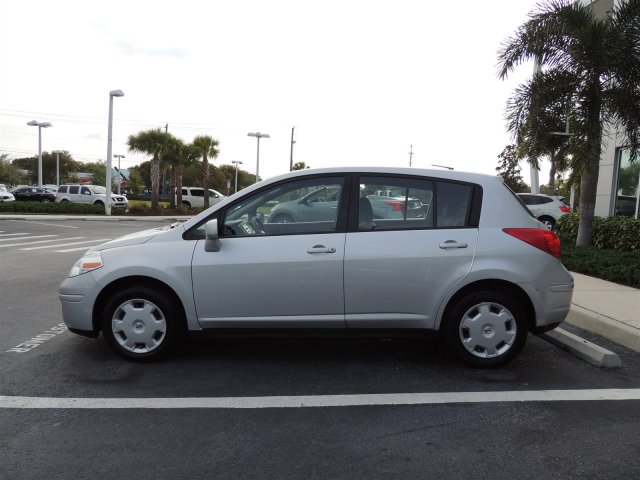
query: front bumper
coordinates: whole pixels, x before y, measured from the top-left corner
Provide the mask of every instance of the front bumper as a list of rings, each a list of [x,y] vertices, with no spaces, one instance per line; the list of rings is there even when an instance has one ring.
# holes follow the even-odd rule
[[[96,296],[91,289],[86,287],[87,284],[96,285],[91,279],[86,277],[92,274],[90,273],[64,279],[59,288],[59,298],[61,302],[63,320],[69,330],[75,333],[87,336],[97,336],[98,332],[97,328],[93,324],[93,307],[95,302]]]

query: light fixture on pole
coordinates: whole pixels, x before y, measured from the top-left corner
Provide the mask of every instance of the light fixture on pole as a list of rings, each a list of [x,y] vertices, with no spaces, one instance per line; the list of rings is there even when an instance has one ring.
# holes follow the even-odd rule
[[[112,155],[116,158],[118,158],[118,193],[120,196],[121,192],[121,184],[123,176],[122,177],[121,168],[121,159],[126,157],[124,155],[120,154],[115,154],[117,155]]]
[[[47,128],[52,126],[52,124],[48,122],[40,122],[33,120],[27,123],[28,126],[37,126],[39,134],[38,136],[39,140],[39,145],[38,150],[39,154],[38,167],[38,187],[42,187],[43,183],[42,178],[43,178],[42,171],[42,137],[41,132],[42,128]]]
[[[112,162],[112,134],[113,112],[113,97],[123,97],[124,93],[120,90],[113,90],[109,92],[109,106],[108,129],[107,159],[106,174],[106,184],[105,215],[111,215],[111,196],[112,188],[111,184]]]
[[[235,184],[234,193],[236,193],[238,188],[238,165],[244,163],[241,161],[232,161],[231,163],[235,164]]]
[[[60,186],[59,173],[59,154],[64,152],[59,150],[55,150],[51,153],[55,153],[56,155],[56,185]]]
[[[251,133],[246,134],[251,137],[256,137],[257,139],[257,153],[256,170],[256,174],[255,178],[256,184],[259,180],[259,163],[260,143],[260,139],[263,138],[270,138],[269,134],[263,134],[259,132]]]

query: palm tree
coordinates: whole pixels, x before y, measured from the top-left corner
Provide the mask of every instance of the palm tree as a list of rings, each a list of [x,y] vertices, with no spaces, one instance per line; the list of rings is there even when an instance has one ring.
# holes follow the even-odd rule
[[[160,171],[160,159],[171,138],[170,134],[165,132],[160,129],[151,129],[153,130],[142,131],[135,135],[130,135],[127,144],[131,152],[147,154],[152,156],[150,172],[151,174],[152,200],[151,210],[158,211],[159,197]]]
[[[213,159],[217,157],[219,153],[218,147],[219,143],[217,140],[207,135],[195,137],[192,144],[195,149],[202,158],[202,186],[204,190],[204,207],[205,209],[209,207],[209,197],[208,193],[210,172],[208,160],[210,156]]]
[[[519,64],[528,60],[538,60],[544,70],[533,79],[539,94],[531,102],[540,101],[551,111],[559,104],[570,106],[571,126],[575,133],[571,138],[572,168],[581,174],[580,221],[576,246],[590,246],[603,134],[603,121],[619,130],[631,147],[633,161],[637,156],[637,150],[640,144],[640,0],[627,0],[616,5],[606,17],[598,17],[591,6],[568,0],[548,0],[531,13],[529,18],[501,48],[499,54],[499,77],[504,79]],[[525,124],[526,112],[522,118],[521,125]],[[526,88],[522,88],[523,95],[527,95]]]
[[[175,174],[176,192],[176,203],[178,206],[182,206],[182,191],[184,171],[186,167],[195,162],[199,158],[199,153],[192,144],[186,144],[179,139],[177,154],[177,163],[175,168],[176,176]]]
[[[554,190],[556,172],[564,172],[568,167],[568,158],[571,153],[572,139],[575,126],[568,103],[570,97],[564,97],[548,85],[549,77],[537,73],[533,78],[516,89],[514,94],[507,103],[507,128],[519,142],[516,152],[518,159],[526,158],[534,167],[539,168],[538,159],[543,156],[548,156],[551,165],[548,184],[550,192]],[[557,83],[556,78],[551,79]]]

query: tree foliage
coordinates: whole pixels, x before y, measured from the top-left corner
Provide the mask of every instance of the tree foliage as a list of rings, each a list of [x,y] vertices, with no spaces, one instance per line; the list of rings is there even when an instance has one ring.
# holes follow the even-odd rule
[[[0,183],[4,184],[8,186],[13,185],[24,184],[26,181],[26,176],[21,172],[19,167],[13,162],[9,159],[8,154],[0,154]]]
[[[610,124],[622,134],[632,149],[631,159],[635,160],[640,141],[640,0],[627,0],[619,3],[603,18],[596,17],[593,6],[567,0],[547,0],[529,15],[529,20],[519,27],[514,36],[505,41],[499,53],[499,76],[504,79],[518,65],[526,61],[538,59],[543,69],[529,82],[518,89],[508,108],[509,127],[512,132],[532,138],[530,151],[543,151],[548,148],[547,141],[552,139],[544,132],[555,125],[562,125],[562,119],[569,115],[569,125],[573,135],[569,138],[567,147],[571,154],[571,167],[581,175],[580,222],[577,246],[588,246],[591,242],[596,193],[603,136],[603,122]],[[535,124],[537,115],[543,117],[536,128]],[[552,120],[563,112],[557,122]]]
[[[496,169],[498,176],[502,178],[504,182],[510,189],[516,193],[522,193],[528,191],[529,187],[524,182],[522,177],[515,145],[507,145],[504,149],[498,156],[499,160],[498,166]]]

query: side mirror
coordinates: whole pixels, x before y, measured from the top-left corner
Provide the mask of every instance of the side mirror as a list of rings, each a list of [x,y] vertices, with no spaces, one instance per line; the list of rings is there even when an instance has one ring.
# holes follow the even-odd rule
[[[218,229],[218,219],[212,219],[205,224],[205,251],[210,252],[218,252],[220,249],[220,245]]]

